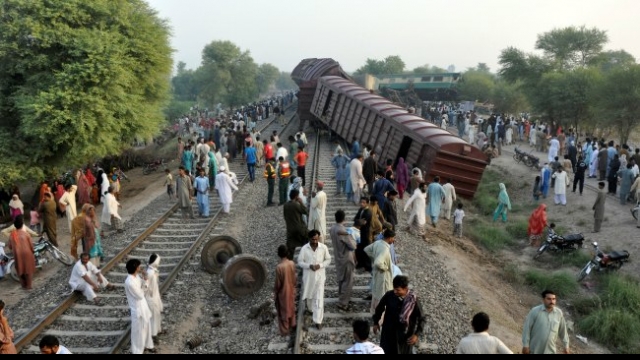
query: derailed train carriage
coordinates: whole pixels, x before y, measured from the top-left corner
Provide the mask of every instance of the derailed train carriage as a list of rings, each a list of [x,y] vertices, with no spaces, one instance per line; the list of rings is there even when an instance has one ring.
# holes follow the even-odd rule
[[[486,156],[477,148],[446,131],[394,104],[383,97],[374,94],[351,81],[338,76],[323,76],[318,79],[314,97],[310,109],[310,113],[341,137],[350,142],[354,137],[362,144],[369,144],[375,149],[382,149],[378,157],[382,161],[390,158],[396,162],[401,157],[410,165],[417,164],[427,175],[427,181],[432,181],[435,176],[445,179],[451,178],[459,196],[466,198],[473,198],[487,163]]]

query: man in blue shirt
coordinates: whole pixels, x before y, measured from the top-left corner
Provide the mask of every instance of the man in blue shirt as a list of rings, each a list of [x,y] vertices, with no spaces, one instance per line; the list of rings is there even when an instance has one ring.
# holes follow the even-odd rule
[[[208,178],[205,173],[204,169],[199,169],[199,175],[194,181],[194,187],[197,191],[197,202],[199,210],[200,217],[209,217],[210,213],[209,199],[209,195],[210,183]]]
[[[244,155],[247,165],[250,178],[250,182],[254,182],[255,178],[255,168],[257,160],[257,153],[255,147],[250,146],[250,142],[246,142],[245,145]]]
[[[360,145],[356,138],[354,136],[352,143],[351,156],[352,160],[356,158],[357,158],[360,153]]]

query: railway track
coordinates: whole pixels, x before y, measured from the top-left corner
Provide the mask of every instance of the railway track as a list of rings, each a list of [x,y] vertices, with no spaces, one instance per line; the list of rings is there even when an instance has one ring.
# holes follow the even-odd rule
[[[297,328],[294,341],[293,354],[343,354],[354,343],[352,325],[353,321],[362,319],[371,322],[370,301],[362,299],[370,294],[369,285],[371,278],[369,273],[356,272],[351,302],[351,311],[345,312],[338,309],[338,289],[336,268],[331,239],[327,236],[325,243],[329,249],[332,257],[332,263],[326,270],[326,279],[323,328],[319,330],[313,327],[311,316],[305,314],[306,306],[305,302],[298,299],[298,305]],[[326,211],[327,231],[335,224],[335,212],[341,209],[346,213],[346,225],[351,226],[359,208],[352,202],[347,202],[345,194],[337,196],[337,183],[335,179],[335,171],[331,163],[335,146],[326,138],[321,138],[317,133],[309,139],[309,153],[313,166],[307,168],[307,188],[309,196],[317,180],[323,181],[325,185],[324,190],[327,194],[328,200]],[[268,347],[272,351],[280,351],[285,354],[290,351],[288,344],[282,343],[273,343]],[[379,336],[374,336],[371,331],[371,341],[379,343]],[[406,273],[405,269],[401,263],[397,265]],[[295,260],[300,249],[296,251]],[[343,145],[343,149],[349,148]]]
[[[42,335],[54,335],[74,354],[115,354],[128,345],[130,338],[130,315],[124,288],[124,282],[127,276],[125,265],[129,259],[139,259],[145,264],[151,254],[156,253],[163,259],[160,269],[161,294],[165,294],[180,274],[188,275],[193,273],[182,270],[189,267],[201,267],[200,262],[192,258],[203,242],[212,232],[223,231],[224,220],[221,220],[222,208],[216,191],[212,191],[209,198],[211,217],[205,219],[183,220],[176,204],[158,210],[159,219],[146,229],[140,229],[141,233],[124,249],[108,261],[102,268],[102,272],[108,280],[116,286],[115,291],[98,293],[104,306],[99,307],[87,302],[82,295],[73,293],[64,300],[36,324],[17,339],[15,343],[19,353],[24,354],[39,353],[38,341]],[[266,134],[276,131],[283,133],[296,117],[294,112],[285,126],[281,126],[275,118],[258,125],[260,132]],[[248,179],[247,167],[237,160],[229,164],[231,171],[235,172],[238,178],[241,192],[243,183]],[[193,202],[194,214],[198,211],[196,202]],[[166,307],[164,312],[171,311],[170,307]]]

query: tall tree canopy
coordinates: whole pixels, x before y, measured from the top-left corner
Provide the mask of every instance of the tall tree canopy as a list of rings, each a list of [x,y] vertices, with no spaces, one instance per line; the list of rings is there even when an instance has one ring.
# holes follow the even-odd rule
[[[90,159],[118,153],[136,137],[150,136],[158,131],[163,120],[162,108],[168,99],[172,62],[169,41],[170,31],[167,25],[147,3],[141,0],[68,0],[62,1],[40,0],[0,0],[0,119],[0,175],[0,186],[27,177],[41,177],[45,170],[58,164],[79,165]]]
[[[638,110],[635,106],[638,94],[638,66],[634,57],[624,50],[610,51],[603,50],[608,40],[606,32],[595,29],[588,29],[583,26],[552,30],[538,37],[536,48],[543,51],[543,55],[527,54],[518,49],[511,47],[502,51],[499,61],[501,68],[499,72],[500,77],[511,84],[517,84],[526,96],[534,111],[548,121],[554,121],[561,125],[592,131],[603,130],[618,132],[622,143],[626,142],[630,131],[638,126],[637,116]]]
[[[206,107],[213,108],[218,104],[222,104],[232,107],[240,106],[254,101],[262,94],[266,94],[282,75],[277,67],[267,63],[258,65],[251,56],[250,51],[245,51],[230,41],[213,41],[205,46],[202,52],[202,64],[195,70],[187,70],[185,65],[179,64],[177,74],[172,80],[175,99],[182,101],[203,102]],[[292,87],[285,81],[286,89],[293,89],[297,87],[294,82]]]
[[[608,39],[606,32],[593,28],[589,29],[584,26],[578,28],[574,26],[560,29],[555,29],[549,32],[539,35],[536,44],[536,49],[542,50],[547,58],[560,67],[564,69],[568,69],[587,66],[591,60],[601,52]]]
[[[389,56],[382,60],[371,59],[367,59],[365,65],[358,69],[355,73],[357,75],[367,74],[374,75],[379,75],[400,74],[404,72],[406,65],[400,56]]]
[[[426,65],[423,65],[413,69],[412,73],[417,75],[428,74],[436,74],[445,73],[448,71],[447,70],[436,66],[432,66],[428,64],[424,64]]]

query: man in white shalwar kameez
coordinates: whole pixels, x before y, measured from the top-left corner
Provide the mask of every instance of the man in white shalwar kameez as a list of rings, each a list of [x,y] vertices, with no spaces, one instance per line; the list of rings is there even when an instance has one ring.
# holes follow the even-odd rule
[[[356,158],[351,161],[350,166],[350,177],[352,186],[354,203],[359,206],[362,195],[362,190],[366,182],[362,172],[363,168],[363,163],[364,159],[363,155],[358,154]]]
[[[122,219],[118,212],[119,207],[121,206],[113,194],[113,188],[109,186],[107,193],[104,198],[105,199],[102,212],[101,218],[101,222],[107,225],[112,226],[120,233],[123,229]]]
[[[444,214],[444,219],[450,220],[452,211],[453,204],[457,199],[456,191],[454,187],[451,183],[452,179],[448,179],[446,184],[443,187],[445,191],[445,203],[442,210]]]
[[[313,321],[316,327],[320,330],[322,327],[322,323],[324,315],[324,294],[326,278],[326,268],[331,264],[331,257],[328,249],[326,245],[319,243],[319,238],[320,234],[316,229],[309,232],[309,242],[301,248],[298,258],[297,265],[303,269],[303,273],[302,292],[301,299],[306,302],[307,307],[313,314]]]
[[[558,153],[560,149],[560,143],[555,137],[551,139],[549,143],[550,145],[548,153],[548,158],[550,163],[555,161],[555,158],[559,156]]]
[[[324,183],[318,180],[317,185],[317,193],[313,194],[310,203],[309,222],[308,226],[309,230],[318,230],[320,233],[320,237],[319,241],[324,244],[327,236],[326,214],[327,194],[323,191]]]
[[[384,233],[384,241],[376,241],[372,244],[366,247],[364,250],[371,260],[372,264],[372,293],[371,312],[374,313],[380,301],[385,294],[393,289],[393,264],[391,252],[391,246],[395,241],[395,231],[388,229]]]
[[[408,221],[410,228],[414,235],[425,236],[426,216],[426,183],[421,183],[418,188],[407,202],[403,211],[407,212],[411,208],[411,212]]]
[[[159,269],[161,258],[156,254],[154,254],[149,257],[148,265],[146,270],[147,288],[145,292],[145,297],[151,312],[150,330],[152,337],[155,337],[162,333],[161,322],[162,324],[162,313],[164,309],[159,287],[159,278],[160,274]]]
[[[155,352],[150,326],[151,322],[152,314],[145,297],[145,293],[146,283],[140,276],[142,269],[141,262],[135,258],[127,262],[126,267],[128,274],[125,284],[125,291],[131,314],[131,354],[143,354],[146,349],[151,352]]]
[[[71,225],[73,220],[77,215],[76,198],[76,194],[78,187],[75,185],[67,185],[65,188],[65,192],[61,198],[59,199],[58,203],[64,205],[66,209],[66,216],[68,221],[69,229],[73,229]]]
[[[566,171],[565,172],[561,166],[557,172],[551,176],[556,180],[554,190],[555,200],[554,198],[555,205],[559,205],[566,206],[567,202],[566,197],[566,191],[570,184],[570,180]]]
[[[596,146],[594,144],[590,161],[589,175],[589,178],[595,178],[598,170],[598,157],[599,151],[598,151]]]
[[[88,301],[92,301],[96,303],[96,305],[101,306],[98,298],[95,292],[101,289],[112,289],[114,288],[90,260],[90,255],[85,253],[80,256],[80,260],[75,264],[70,277],[69,284],[73,291],[81,292]]]
[[[234,183],[231,178],[226,172],[226,167],[220,166],[220,171],[216,177],[215,186],[218,191],[220,201],[223,207],[223,212],[229,215],[231,203],[233,202],[233,191],[237,191],[238,187]]]

